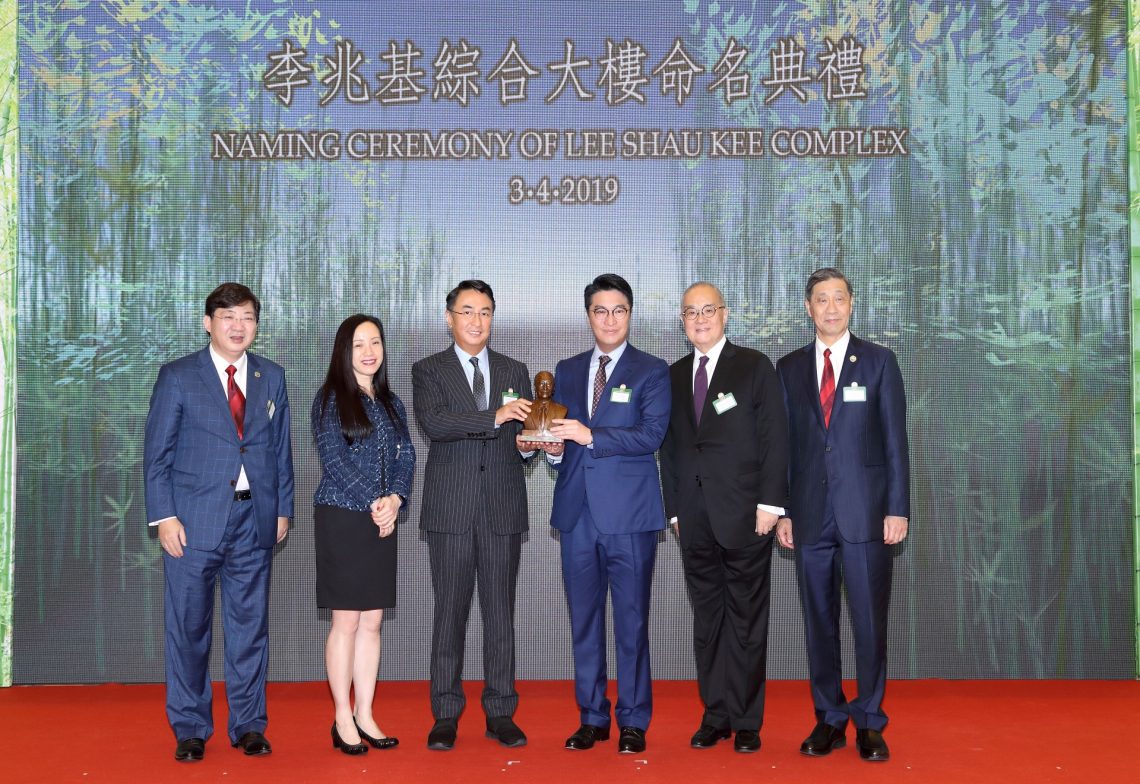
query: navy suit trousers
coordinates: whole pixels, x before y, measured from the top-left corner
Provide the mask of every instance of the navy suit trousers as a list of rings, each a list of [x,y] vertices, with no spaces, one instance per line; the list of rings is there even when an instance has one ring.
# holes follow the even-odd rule
[[[183,548],[184,555],[177,559],[163,552],[165,583],[165,659],[168,719],[178,740],[194,737],[208,739],[213,733],[212,694],[209,671],[215,585],[221,580],[226,694],[229,707],[228,734],[232,743],[248,731],[264,731],[267,723],[265,690],[268,656],[268,596],[272,549],[259,547],[252,501],[234,502],[219,547],[211,551]]]
[[[576,526],[560,533],[562,572],[569,607],[575,666],[575,692],[582,723],[605,727],[610,725],[610,704],[607,694],[606,635],[605,630],[606,598],[609,591],[613,607],[618,689],[615,715],[619,725],[647,729],[652,713],[652,699],[648,627],[651,588],[658,536],[657,531],[622,534],[605,534],[598,531],[588,506],[584,504]]]
[[[813,699],[817,720],[838,727],[845,727],[849,718],[858,729],[884,730],[888,719],[882,709],[887,673],[887,633],[892,565],[891,550],[882,540],[854,543],[843,540],[829,502],[820,539],[812,544],[795,543],[796,567],[803,609]],[[848,704],[842,688],[842,665],[839,633],[841,580],[846,589],[855,645],[857,698]]]

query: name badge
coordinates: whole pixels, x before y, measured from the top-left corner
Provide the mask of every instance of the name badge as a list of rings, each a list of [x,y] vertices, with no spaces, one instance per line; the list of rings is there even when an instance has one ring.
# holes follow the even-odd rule
[[[719,393],[717,397],[712,403],[715,412],[720,415],[736,407],[738,404],[732,392],[727,394]]]
[[[502,394],[501,405],[506,405],[511,402],[519,399],[520,395],[511,388],[508,388],[508,390]]]
[[[867,387],[858,385],[857,382],[853,382],[851,386],[843,387],[843,399],[845,403],[852,402],[867,402]]]
[[[627,404],[631,401],[632,389],[628,388],[624,384],[619,387],[611,389],[610,402],[617,403]]]

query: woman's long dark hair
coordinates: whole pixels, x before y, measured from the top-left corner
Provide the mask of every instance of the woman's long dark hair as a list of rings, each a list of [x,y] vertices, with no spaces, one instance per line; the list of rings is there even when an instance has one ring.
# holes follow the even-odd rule
[[[325,381],[320,390],[320,410],[323,417],[331,397],[335,395],[342,432],[349,443],[365,438],[370,435],[373,429],[360,398],[361,391],[352,367],[353,340],[356,329],[367,321],[377,327],[383,349],[383,357],[377,371],[372,378],[373,397],[383,405],[391,422],[398,430],[397,415],[387,377],[388,355],[385,342],[383,325],[377,317],[361,314],[354,314],[343,321],[336,332],[330,364]]]

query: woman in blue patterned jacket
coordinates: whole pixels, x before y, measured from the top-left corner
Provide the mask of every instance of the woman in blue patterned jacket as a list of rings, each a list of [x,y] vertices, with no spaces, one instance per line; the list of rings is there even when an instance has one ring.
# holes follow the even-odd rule
[[[312,426],[323,474],[313,499],[318,606],[332,609],[332,621],[325,652],[327,675],[336,713],[331,732],[334,747],[347,754],[363,754],[371,746],[380,750],[397,746],[397,738],[385,736],[373,718],[372,705],[380,659],[380,630],[384,608],[395,607],[397,553],[395,532],[398,513],[410,495],[415,461],[404,405],[389,387],[382,323],[374,317],[358,314],[348,318],[338,327],[326,380],[316,396],[312,410]]]

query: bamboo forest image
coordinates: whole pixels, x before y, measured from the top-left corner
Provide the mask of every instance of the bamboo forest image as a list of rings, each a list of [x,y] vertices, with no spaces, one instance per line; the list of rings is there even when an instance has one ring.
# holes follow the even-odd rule
[[[0,276],[0,421],[0,686],[11,686],[12,616],[14,555],[13,546],[16,473],[16,320],[17,302],[16,273],[17,245],[17,212],[16,208],[18,147],[16,143],[18,122],[17,50],[16,43],[16,2],[5,0],[0,3]]]
[[[200,321],[205,295],[222,280],[241,280],[262,298],[255,351],[287,368],[298,495],[294,531],[273,561],[271,679],[320,679],[326,619],[314,606],[311,498],[320,475],[307,420],[338,322],[355,311],[383,318],[393,387],[411,409],[411,362],[448,346],[442,299],[461,278],[483,277],[497,292],[493,347],[526,361],[532,375],[589,346],[580,291],[599,272],[620,272],[635,288],[633,343],[672,362],[689,350],[677,316],[682,290],[697,279],[717,283],[730,306],[729,338],[778,358],[812,340],[802,289],[812,269],[837,265],[855,284],[853,331],[897,352],[907,386],[912,492],[911,536],[896,551],[890,637],[892,677],[1130,678],[1136,675],[1133,437],[1125,6],[1113,2],[661,1],[648,14],[624,4],[546,4],[542,30],[499,3],[151,2],[19,2],[19,281],[4,273],[18,303],[17,365],[16,416],[0,433],[0,498],[15,490],[15,582],[0,568],[0,602],[13,602],[12,681],[157,681],[162,675],[162,560],[143,508],[142,432],[158,367],[206,344]],[[527,466],[532,526],[519,579],[520,678],[571,677],[557,543],[547,532],[553,477],[543,464]],[[400,605],[385,624],[384,678],[425,678],[431,607],[426,548],[418,538],[419,482],[400,526]],[[574,157],[567,130],[702,131],[754,129],[752,154],[646,152]],[[654,676],[693,678],[679,552],[666,536],[653,583]],[[421,130],[434,142],[443,134],[511,133],[501,155],[430,161],[351,144],[354,133]],[[770,678],[806,677],[792,557],[784,552],[774,561]],[[290,131],[337,139],[339,155],[240,156],[216,140]],[[469,94],[443,88],[438,62],[460,41],[479,50]],[[644,52],[643,81],[617,89],[602,61],[617,47]],[[580,204],[540,202],[543,187],[564,181],[621,184]],[[870,155],[826,147],[845,130],[894,143]],[[528,156],[522,140],[532,128],[558,130],[556,154]],[[361,83],[336,79],[338,57],[359,53]],[[16,318],[0,305],[5,360]],[[274,82],[291,50],[307,65]],[[0,122],[15,124],[15,102],[2,93]],[[0,44],[0,85],[16,70]],[[583,59],[574,84],[559,61]],[[427,441],[412,427],[422,472]],[[4,133],[4,175],[16,171]],[[15,188],[7,187],[3,209],[15,211]],[[780,147],[780,130],[806,147]],[[407,66],[399,93],[393,70]]]

